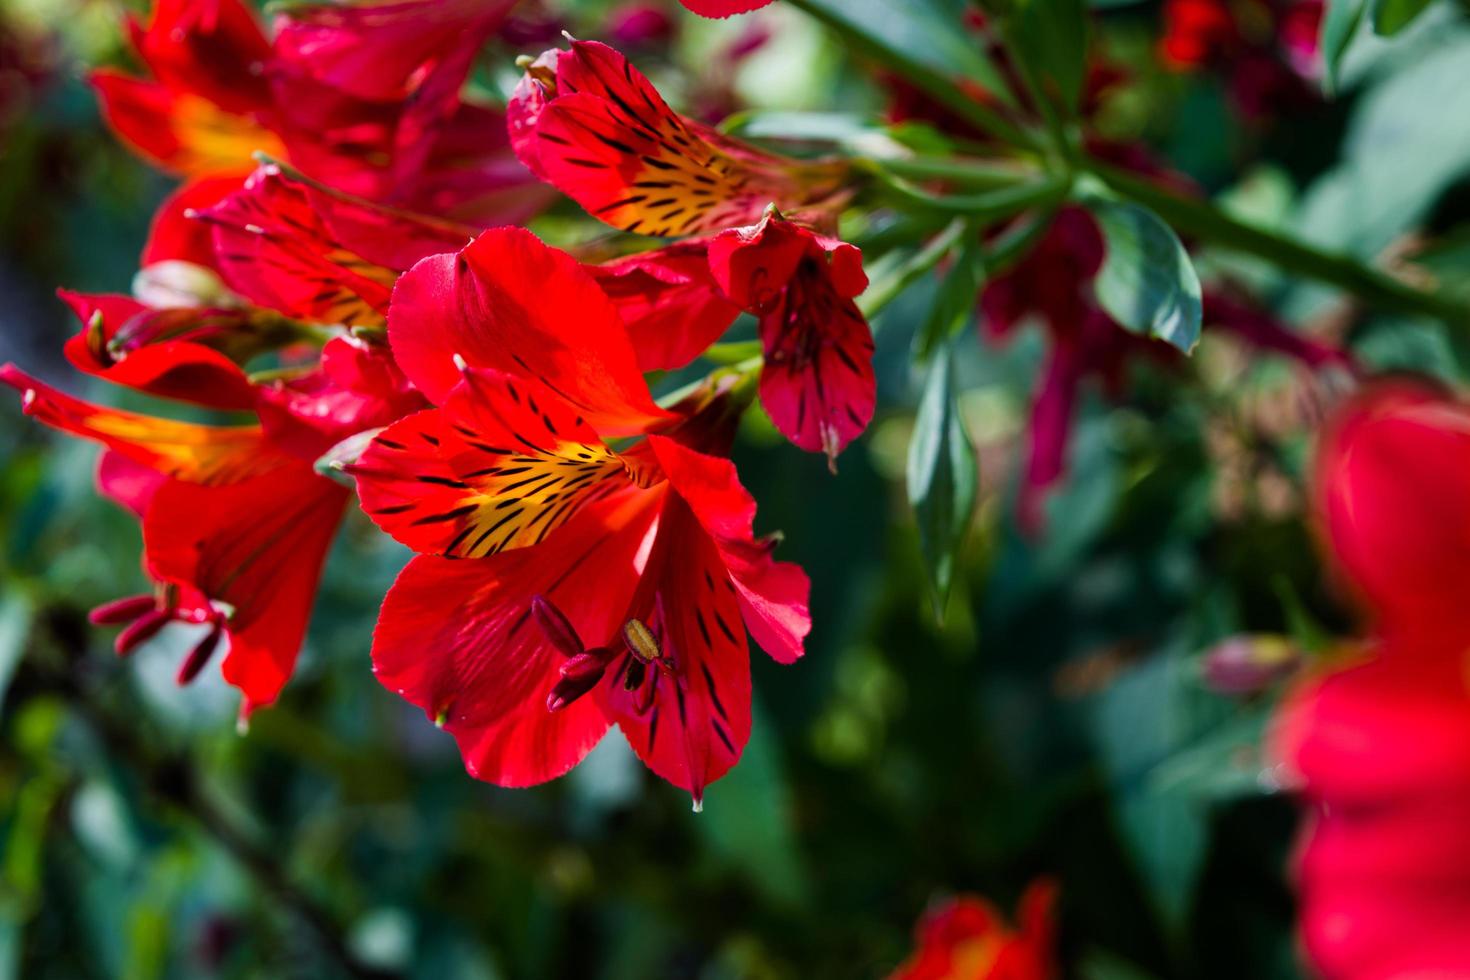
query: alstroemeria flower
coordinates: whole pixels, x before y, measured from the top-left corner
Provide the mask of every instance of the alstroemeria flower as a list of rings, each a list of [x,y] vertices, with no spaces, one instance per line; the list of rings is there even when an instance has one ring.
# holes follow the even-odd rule
[[[198,262],[208,243],[184,213],[205,208],[229,194],[254,167],[257,151],[289,161],[312,176],[357,195],[482,223],[526,218],[546,202],[508,148],[500,110],[461,102],[460,90],[484,39],[505,18],[507,0],[395,0],[387,3],[305,6],[280,15],[273,45],[240,0],[161,0],[146,29],[130,21],[134,46],[153,78],[135,78],[110,70],[93,74],[106,120],[125,143],[159,167],[189,180],[158,212],[144,259],[180,258]]]
[[[888,976],[888,980],[1050,980],[1057,975],[1054,916],[1057,888],[1051,881],[1040,880],[1030,884],[1019,903],[1018,928],[1011,927],[998,909],[983,897],[965,895],[952,898],[927,912],[915,930],[916,949],[913,955]]]
[[[439,406],[409,417],[381,432],[352,468],[365,511],[386,531],[418,551],[386,597],[372,649],[377,676],[454,734],[472,776],[517,787],[554,778],[576,765],[614,723],[650,768],[700,801],[704,787],[734,766],[749,735],[751,698],[746,629],[777,661],[795,661],[809,626],[806,577],[798,568],[771,560],[771,542],[753,538],[754,502],[739,484],[732,464],[659,434],[617,449],[608,440],[680,421],[652,403],[621,320],[595,280],[575,260],[516,228],[487,231],[459,254],[426,258],[401,280],[390,312],[389,339],[409,378]]]
[[[757,223],[770,203],[791,214],[807,209],[831,211],[842,198],[845,164],[800,161],[767,153],[673,112],[649,81],[616,50],[599,43],[574,41],[568,49],[549,49],[529,66],[508,107],[511,144],[522,162],[536,175],[574,199],[595,217],[622,230],[657,236],[680,236]]]
[[[859,249],[768,213],[754,227],[732,229],[715,236],[709,243],[709,261],[717,282],[734,303],[759,318],[764,360],[760,383],[761,402],[778,430],[801,449],[825,453],[830,461],[871,422],[876,403],[876,382],[872,364],[874,345],[870,328],[853,300],[868,287]]]
[[[1371,388],[1338,410],[1317,448],[1313,503],[1329,556],[1369,613],[1369,640],[1348,665],[1320,672],[1297,687],[1278,713],[1272,744],[1287,785],[1300,789],[1307,812],[1297,862],[1303,944],[1320,975],[1335,980],[1462,976],[1470,972],[1470,936],[1463,927],[1470,910],[1470,848],[1463,830],[1470,815],[1470,612],[1465,601],[1465,583],[1470,580],[1470,519],[1464,504],[1470,489],[1470,408],[1426,384],[1395,382]]]
[[[93,405],[57,391],[9,366],[0,369],[0,381],[21,391],[26,412],[52,427],[107,446],[99,476],[103,490],[139,514],[144,534],[144,569],[158,585],[154,594],[119,600],[94,612],[97,623],[127,625],[116,642],[120,654],[129,652],[172,622],[207,623],[211,628],[180,670],[180,683],[193,679],[223,640],[229,647],[221,666],[225,679],[243,692],[242,716],[275,700],[295,665],[327,551],[351,493],[345,487],[316,473],[313,463],[335,444],[353,433],[383,426],[424,405],[382,351],[345,337],[328,342],[319,366],[293,380],[255,389],[260,424],[215,426],[156,418]]]
[[[394,282],[402,272],[427,255],[456,250],[473,234],[465,227],[389,210],[291,178],[275,165],[264,165],[249,177],[242,188],[195,217],[214,227],[215,264],[224,280],[249,301],[291,317],[317,323],[351,326],[384,326]]]

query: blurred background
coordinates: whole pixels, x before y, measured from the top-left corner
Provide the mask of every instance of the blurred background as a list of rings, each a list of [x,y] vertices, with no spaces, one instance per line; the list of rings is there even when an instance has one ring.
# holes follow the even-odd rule
[[[936,897],[974,891],[1007,908],[1040,875],[1058,882],[1062,973],[1096,979],[1298,977],[1287,863],[1297,815],[1259,748],[1282,671],[1241,685],[1219,675],[1222,641],[1264,634],[1299,652],[1351,631],[1350,615],[1323,577],[1303,510],[1302,471],[1326,381],[1210,333],[1192,361],[1133,359],[1113,384],[1084,386],[1066,474],[1048,499],[1044,528],[1024,535],[1012,515],[1044,335],[1029,327],[995,344],[975,330],[961,348],[965,420],[980,449],[981,497],[955,596],[936,625],[902,477],[918,389],[907,353],[935,293],[923,282],[880,317],[880,416],[833,476],[756,420],[743,433],[736,462],[760,506],[758,531],[784,530],[781,554],[811,573],[814,629],[805,660],[787,668],[755,655],[756,726],[740,766],[708,791],[703,814],[637,763],[615,732],[570,776],[534,790],[506,791],[467,778],[451,739],[374,681],[367,656],[378,601],[408,554],[354,513],[334,549],[298,673],[279,703],[236,733],[237,697],[211,669],[187,689],[173,683],[187,640],[168,631],[124,661],[85,619],[90,606],[143,589],[135,521],[93,493],[94,449],[24,421],[14,398],[0,404],[0,977],[336,976],[348,961],[412,977],[881,977],[910,953],[914,923]],[[1441,124],[1470,74],[1470,31],[1463,8],[1441,3],[1391,44],[1365,38],[1345,63],[1343,94],[1330,103],[1266,25],[1261,75],[1165,58],[1166,10],[1154,3],[1099,8],[1099,53],[1122,74],[1096,107],[1095,126],[1112,139],[1142,146],[1245,217],[1371,258],[1400,250],[1450,282],[1470,283],[1470,238],[1425,248],[1410,229],[1447,227],[1470,213],[1470,127]],[[0,0],[0,356],[73,393],[87,390],[60,357],[75,324],[52,290],[128,291],[151,210],[170,187],[105,132],[84,75],[90,65],[128,64],[117,1]],[[674,3],[528,2],[482,59],[474,84],[503,93],[517,55],[555,45],[561,29],[621,46],[678,106],[714,121],[746,107],[900,116],[902,99],[814,22],[783,6],[720,24],[688,16]],[[1460,379],[1464,352],[1436,322],[1367,317],[1342,296],[1206,250],[1200,269],[1249,283],[1295,328],[1349,343],[1364,363]],[[579,210],[563,204],[532,226],[554,242],[589,234]]]

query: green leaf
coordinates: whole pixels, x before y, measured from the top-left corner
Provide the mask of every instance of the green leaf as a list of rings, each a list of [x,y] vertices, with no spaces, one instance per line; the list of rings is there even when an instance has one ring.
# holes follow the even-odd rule
[[[1076,112],[1086,72],[1086,52],[1089,17],[1085,0],[1020,0],[1013,15],[1012,36],[1020,55],[1042,93],[1069,112]]]
[[[936,617],[942,620],[954,576],[954,571],[972,516],[978,492],[978,460],[962,422],[957,403],[950,343],[940,344],[931,361],[908,452],[907,465],[907,493],[916,518],[921,545],[933,592]]]
[[[983,279],[983,247],[978,234],[970,233],[957,253],[955,262],[938,289],[935,301],[925,322],[915,336],[915,356],[926,361],[934,351],[964,329],[973,319],[978,291]]]
[[[1328,0],[1320,28],[1319,43],[1323,59],[1323,90],[1330,95],[1337,91],[1341,62],[1362,17],[1366,0]]]
[[[1188,255],[1175,233],[1156,214],[1141,205],[1093,196],[1087,203],[1102,228],[1107,252],[1095,286],[1100,304],[1116,321],[1130,331],[1164,340],[1185,353],[1190,353],[1200,336],[1202,312],[1200,282]]]
[[[1382,36],[1392,36],[1401,31],[1416,19],[1429,6],[1430,0],[1375,0],[1372,18],[1373,28],[1376,33]]]

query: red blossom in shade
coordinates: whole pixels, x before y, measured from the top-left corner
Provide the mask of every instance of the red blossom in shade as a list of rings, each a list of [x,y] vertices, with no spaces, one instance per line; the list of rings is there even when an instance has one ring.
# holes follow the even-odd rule
[[[1043,506],[1047,490],[1064,475],[1074,412],[1081,388],[1089,378],[1098,378],[1111,395],[1119,391],[1127,365],[1139,357],[1172,363],[1177,354],[1162,344],[1124,330],[1099,307],[1091,285],[1102,264],[1105,244],[1093,218],[1080,207],[1061,208],[1052,224],[1031,252],[1010,271],[991,279],[979,298],[983,324],[992,340],[1000,340],[1034,318],[1048,334],[1049,348],[1033,397],[1027,460],[1017,499],[1018,517],[1023,527],[1036,532],[1044,523]],[[1295,334],[1265,310],[1234,294],[1211,288],[1204,294],[1204,322],[1208,328],[1229,332],[1254,347],[1284,354],[1314,368],[1334,366],[1353,371],[1354,363],[1344,351]]]
[[[769,213],[756,226],[725,231],[709,241],[709,261],[716,280],[734,303],[758,317],[765,360],[760,379],[760,400],[777,428],[802,450],[824,452],[830,461],[869,424],[875,408],[876,384],[872,363],[874,348],[871,330],[853,300],[868,286],[857,247],[826,237]]]
[[[799,658],[808,625],[805,574],[770,558],[772,543],[752,537],[754,503],[739,484],[732,464],[659,434],[616,450],[605,439],[659,425],[677,436],[680,419],[653,406],[617,312],[582,266],[517,228],[487,231],[459,254],[426,259],[403,277],[390,310],[389,339],[409,378],[439,406],[410,416],[379,434],[352,468],[364,509],[384,530],[419,552],[386,597],[373,644],[375,671],[384,684],[418,705],[455,736],[471,775],[504,785],[527,785],[559,776],[580,761],[612,724],[620,725],[636,752],[655,772],[701,799],[703,788],[734,765],[750,732],[750,682],[745,630],[782,663]]]
[[[1470,971],[1470,938],[1463,927],[1470,910],[1470,852],[1462,829],[1470,818],[1470,668],[1466,658],[1470,618],[1463,586],[1470,576],[1470,519],[1463,504],[1470,489],[1470,409],[1424,385],[1393,383],[1374,387],[1340,409],[1318,447],[1314,488],[1315,509],[1333,563],[1370,612],[1372,638],[1356,664],[1322,673],[1300,685],[1278,713],[1272,744],[1288,783],[1300,788],[1307,813],[1297,864],[1303,945],[1321,975],[1338,980],[1378,980],[1410,976],[1460,976]]]
[[[679,236],[756,223],[770,203],[792,214],[807,209],[830,212],[843,197],[844,163],[810,163],[772,155],[673,112],[648,80],[617,51],[597,42],[577,42],[568,50],[548,50],[529,66],[507,109],[511,143],[517,155],[532,172],[581,204],[590,214],[617,228],[648,235]]]
[[[226,282],[249,301],[286,315],[313,322],[351,326],[384,326],[393,285],[399,274],[425,256],[455,250],[473,234],[469,228],[385,209],[286,175],[277,165],[263,166],[250,176],[242,187],[211,208],[196,214],[196,219],[213,226],[215,262]]]
[[[1234,4],[1221,0],[1167,0],[1163,7],[1164,31],[1158,46],[1163,64],[1177,71],[1214,70],[1224,77],[1234,104],[1248,117],[1260,118],[1280,111],[1283,104],[1308,102],[1317,96],[1307,83],[1321,71],[1317,42],[1323,9],[1322,0],[1248,0]]]
[[[1056,976],[1054,908],[1058,889],[1049,880],[1039,880],[1030,885],[1020,900],[1017,928],[1010,927],[1002,913],[987,900],[974,896],[958,896],[935,907],[924,916],[916,930],[916,952],[890,975],[888,980],[1048,980]]]
[[[683,6],[690,11],[705,17],[714,18],[724,18],[758,9],[770,4],[773,0],[680,0]]]

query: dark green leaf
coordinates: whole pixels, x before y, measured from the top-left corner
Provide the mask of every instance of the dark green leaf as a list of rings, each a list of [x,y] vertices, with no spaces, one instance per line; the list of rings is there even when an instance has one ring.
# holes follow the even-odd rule
[[[1202,313],[1200,282],[1188,255],[1175,233],[1152,211],[1137,204],[1094,197],[1087,202],[1102,228],[1108,252],[1096,281],[1097,298],[1110,315],[1129,331],[1164,340],[1187,354],[1199,339]]]
[[[983,278],[983,247],[977,234],[971,233],[956,254],[954,264],[940,286],[929,315],[915,337],[915,355],[921,359],[926,359],[937,349],[965,328],[973,319],[977,294]]]
[[[1423,12],[1429,4],[1431,0],[1375,0],[1372,20],[1374,32],[1383,36],[1392,36],[1405,28]]]
[[[1089,17],[1085,0],[1020,0],[1013,16],[1012,36],[1021,57],[1043,95],[1071,113],[1076,111],[1086,70],[1086,52]]]
[[[921,546],[933,591],[937,618],[942,619],[953,580],[955,567],[971,520],[978,490],[978,461],[958,411],[949,343],[939,345],[931,361],[907,456],[907,492],[918,526]]]
[[[1328,0],[1321,25],[1319,45],[1323,59],[1323,90],[1332,95],[1337,89],[1341,61],[1362,17],[1366,0]]]

